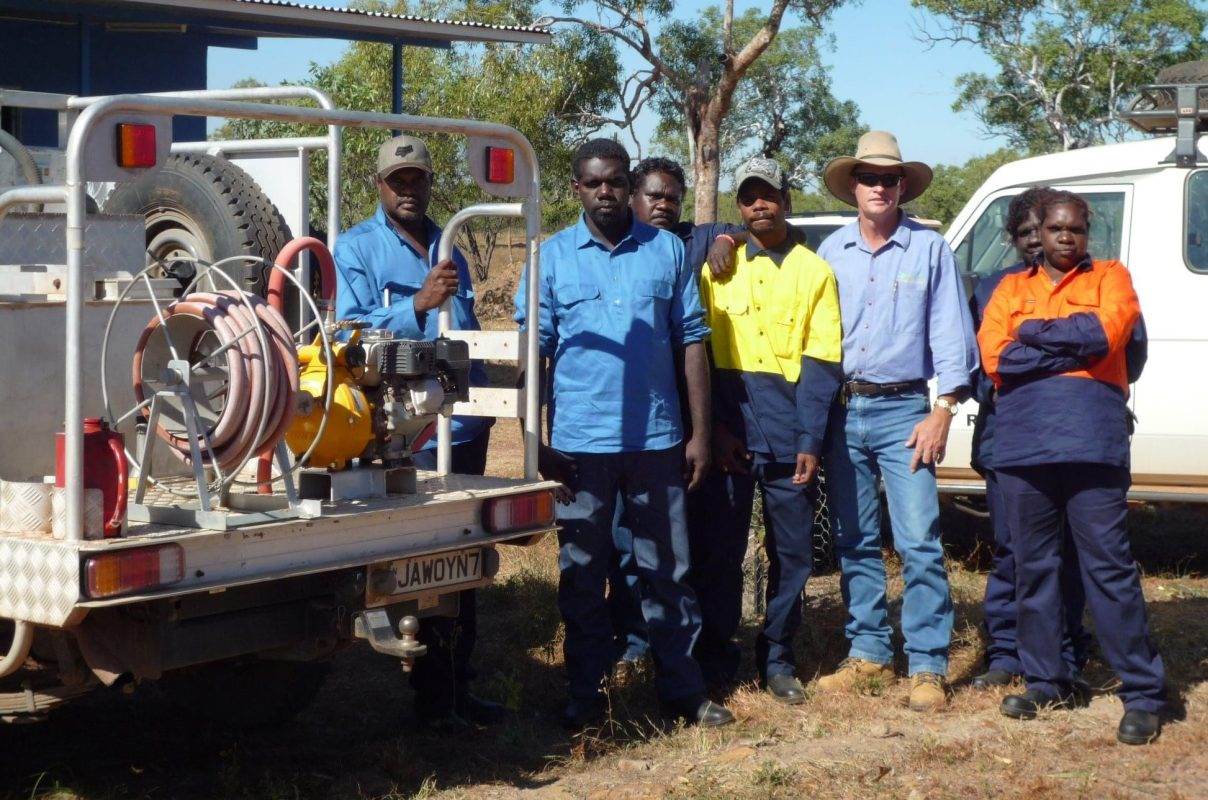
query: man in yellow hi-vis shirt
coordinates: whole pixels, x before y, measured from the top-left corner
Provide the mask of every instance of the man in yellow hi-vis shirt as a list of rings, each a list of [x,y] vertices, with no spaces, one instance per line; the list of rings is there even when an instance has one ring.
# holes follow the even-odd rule
[[[814,508],[805,488],[816,473],[830,406],[841,382],[841,325],[836,280],[828,264],[806,247],[801,236],[787,224],[788,188],[782,169],[771,159],[752,158],[736,172],[737,203],[747,231],[747,244],[737,251],[734,271],[716,278],[707,266],[702,270],[701,297],[712,333],[710,348],[714,370],[714,458],[725,487],[702,487],[702,501],[711,505],[691,539],[691,577],[701,601],[703,628],[696,652],[706,675],[732,679],[736,662],[718,670],[712,661],[725,658],[740,617],[743,561],[756,482],[762,494],[769,562],[766,615],[755,658],[762,683],[775,698],[790,705],[805,701],[804,690],[796,675],[791,641],[801,619],[801,594],[812,568],[811,532]]]

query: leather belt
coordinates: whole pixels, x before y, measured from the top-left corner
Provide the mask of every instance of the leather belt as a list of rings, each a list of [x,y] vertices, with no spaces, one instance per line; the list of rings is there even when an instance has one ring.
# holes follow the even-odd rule
[[[893,383],[876,383],[852,380],[845,382],[842,387],[841,393],[844,401],[852,396],[873,397],[881,397],[898,395],[913,392],[926,392],[926,381],[921,380]]]

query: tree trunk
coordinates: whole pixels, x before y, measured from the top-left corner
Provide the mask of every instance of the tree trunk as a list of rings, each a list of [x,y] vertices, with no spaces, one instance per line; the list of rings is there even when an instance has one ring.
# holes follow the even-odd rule
[[[721,166],[720,149],[720,129],[732,92],[732,87],[723,97],[715,95],[703,104],[695,116],[701,120],[695,139],[693,167],[694,177],[694,221],[699,224],[717,221],[719,183]],[[719,93],[729,88],[724,85],[719,88]]]

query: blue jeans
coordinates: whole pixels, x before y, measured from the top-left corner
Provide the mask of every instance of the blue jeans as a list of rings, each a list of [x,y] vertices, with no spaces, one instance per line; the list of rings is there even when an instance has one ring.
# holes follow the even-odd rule
[[[852,396],[845,404],[834,405],[829,423],[826,456],[828,501],[835,515],[836,531],[835,543],[841,570],[841,590],[849,613],[845,631],[850,644],[849,656],[880,664],[892,663],[891,628],[887,616],[886,579],[881,547],[881,521],[878,477],[884,481],[895,547],[901,559],[904,585],[901,622],[910,676],[924,672],[946,675],[951,631],[954,617],[939,531],[938,491],[933,468],[923,467],[912,473],[909,468],[914,449],[904,446],[914,427],[929,414],[929,400],[923,392],[912,392],[894,396],[878,397]]]
[[[575,499],[569,506],[558,506],[560,576],[557,602],[565,624],[564,655],[572,697],[594,700],[614,663],[616,654],[604,590],[615,551],[613,529],[619,496],[632,538],[632,553],[638,574],[641,606],[656,667],[656,687],[661,700],[672,701],[704,693],[703,673],[691,655],[702,624],[695,594],[687,583],[688,557],[682,448],[678,446],[663,450],[609,454],[567,453],[578,465]]]

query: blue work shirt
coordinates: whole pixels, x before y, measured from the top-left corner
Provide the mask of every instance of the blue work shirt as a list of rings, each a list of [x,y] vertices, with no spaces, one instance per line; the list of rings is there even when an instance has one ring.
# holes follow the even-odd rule
[[[682,441],[682,429],[673,349],[708,338],[695,272],[684,263],[684,243],[675,235],[632,219],[628,234],[612,249],[592,236],[582,215],[577,223],[551,236],[541,245],[539,331],[541,355],[551,360],[551,446],[567,452],[610,453],[668,449]],[[516,294],[516,320],[523,328],[527,324],[524,302],[527,281],[523,276]]]
[[[365,320],[374,328],[391,330],[397,339],[434,340],[438,335],[438,309],[416,313],[413,297],[421,288],[430,268],[437,260],[441,231],[430,219],[426,219],[428,253],[421,253],[394,228],[380,205],[373,217],[358,224],[340,236],[333,253],[338,275],[336,319]],[[451,303],[453,330],[478,330],[480,326],[474,314],[474,297],[469,270],[463,255],[455,248],[452,255],[459,274],[459,288]],[[492,424],[492,418],[454,416],[452,422],[453,443],[460,444],[473,440]],[[482,362],[474,361],[471,370],[471,385],[482,386],[487,382]],[[383,291],[389,289],[390,306],[383,305]],[[435,447],[435,437],[423,449]]]
[[[843,368],[845,379],[884,384],[937,378],[938,394],[950,394],[972,383],[971,373],[979,366],[978,349],[968,303],[950,247],[940,235],[901,214],[897,227],[887,243],[874,253],[863,239],[857,220],[839,229],[824,240],[817,253],[831,265],[838,281],[843,327]]]

